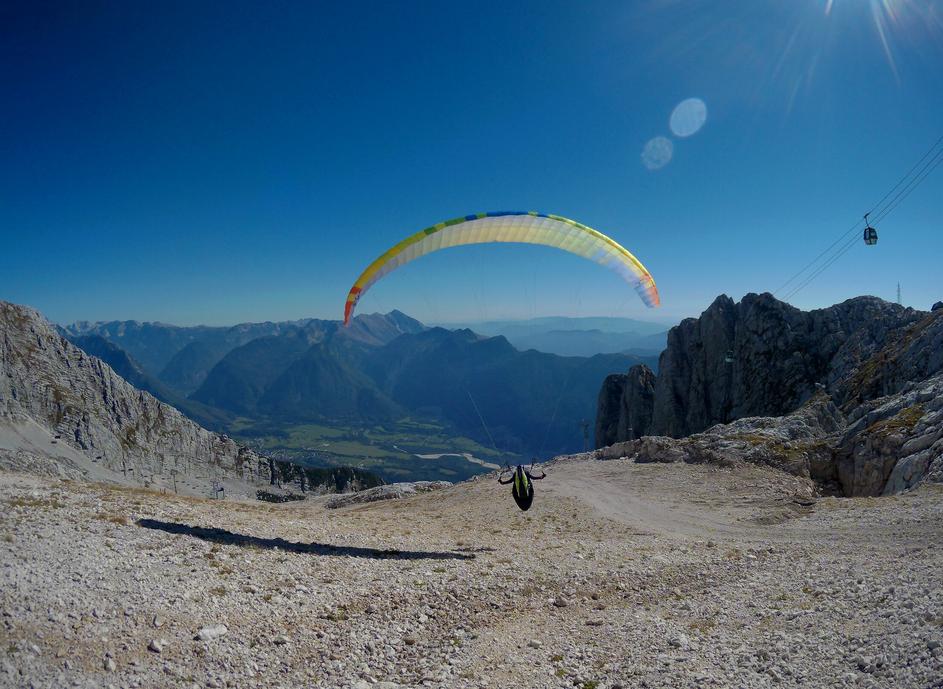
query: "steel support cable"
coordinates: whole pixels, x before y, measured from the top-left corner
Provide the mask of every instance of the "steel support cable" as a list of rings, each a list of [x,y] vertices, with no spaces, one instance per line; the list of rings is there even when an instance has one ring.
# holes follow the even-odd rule
[[[924,166],[893,199],[886,204],[873,222],[877,223],[885,218],[903,202],[933,171],[943,163],[943,149],[930,159]],[[853,239],[808,277],[797,287],[783,298],[787,300],[794,296],[845,254],[857,243],[857,237]]]
[[[905,198],[910,194],[943,159],[943,148],[937,151],[937,147],[943,142],[942,134],[924,154],[872,208],[868,214],[877,212],[879,216],[874,222],[884,218]],[[774,293],[779,293],[811,269],[818,274],[815,268],[816,264],[862,224],[860,219],[854,225],[844,232],[825,249],[778,288]],[[914,176],[914,171],[929,157],[932,158]],[[895,196],[882,207],[885,201],[900,188],[903,183],[904,187]],[[786,298],[796,293],[795,288]],[[826,259],[830,266],[830,259]]]
[[[863,221],[858,219],[849,229],[844,232],[825,249],[804,267],[790,278],[773,292],[778,294],[789,285],[811,268],[815,266],[821,258],[832,251],[832,249],[848,237],[853,232],[858,230]]]
[[[931,146],[927,151],[894,186],[891,190],[884,195],[881,200],[876,203],[869,212],[869,214],[874,213],[882,204],[905,180],[909,178],[914,171],[943,141],[943,135],[941,135]],[[941,150],[936,155],[943,151],[943,147]]]
[[[788,301],[790,299],[807,286],[836,262],[849,251],[856,246],[859,240],[857,236],[850,238],[850,241],[846,242],[840,250],[832,255],[825,263],[820,266],[801,283],[786,295],[783,299]]]
[[[915,178],[904,188],[880,211],[875,219],[875,224],[885,218],[905,200],[943,161],[943,149],[940,150],[934,158],[927,162]]]

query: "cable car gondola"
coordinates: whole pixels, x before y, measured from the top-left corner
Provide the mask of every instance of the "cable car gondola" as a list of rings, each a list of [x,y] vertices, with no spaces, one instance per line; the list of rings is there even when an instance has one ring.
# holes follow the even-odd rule
[[[868,219],[870,213],[866,213],[864,217],[867,226],[864,228],[863,237],[865,244],[870,246],[876,244],[878,240],[878,237],[876,229],[870,226]]]

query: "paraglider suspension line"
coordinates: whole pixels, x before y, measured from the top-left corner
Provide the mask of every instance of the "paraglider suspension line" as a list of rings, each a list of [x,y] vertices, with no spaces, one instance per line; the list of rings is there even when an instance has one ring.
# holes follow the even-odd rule
[[[542,454],[543,450],[546,445],[550,432],[551,431],[563,396],[567,388],[572,372],[571,371],[565,380],[557,396],[551,417],[545,431],[543,439],[538,452],[538,459]]]
[[[470,391],[466,389],[466,392],[470,400],[491,443],[496,452],[500,452],[497,447],[493,437],[472,395]]]

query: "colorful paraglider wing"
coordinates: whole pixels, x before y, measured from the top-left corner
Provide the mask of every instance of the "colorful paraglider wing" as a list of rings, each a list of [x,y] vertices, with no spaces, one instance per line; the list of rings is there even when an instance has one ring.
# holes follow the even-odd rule
[[[465,216],[440,223],[416,233],[395,245],[378,258],[362,273],[349,292],[345,307],[344,323],[348,325],[358,301],[373,284],[397,268],[417,258],[441,249],[465,245],[499,242],[539,244],[554,247],[591,260],[614,271],[635,288],[644,303],[650,307],[657,307],[661,302],[652,276],[636,257],[618,243],[600,232],[572,220],[558,216],[531,212],[493,212]]]

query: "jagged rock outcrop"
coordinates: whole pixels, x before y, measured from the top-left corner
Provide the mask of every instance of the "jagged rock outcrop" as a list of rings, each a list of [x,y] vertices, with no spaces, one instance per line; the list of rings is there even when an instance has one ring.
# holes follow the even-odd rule
[[[922,317],[899,329],[890,332],[868,358],[862,357],[846,367],[843,376],[837,379],[833,386],[833,397],[849,410],[864,402],[902,391],[913,383],[923,381],[943,370],[943,311],[920,313]]]
[[[740,460],[772,465],[832,485],[846,495],[877,495],[898,492],[943,472],[940,410],[943,406],[939,376],[943,368],[943,309],[928,314],[864,296],[828,308],[804,313],[767,295],[748,295],[738,304],[720,296],[699,319],[688,319],[671,330],[656,380],[650,437],[600,450],[601,456],[654,457],[654,461],[727,462]],[[599,440],[628,439],[618,435],[618,420],[626,413],[616,391],[619,381],[609,381],[596,427],[614,430]],[[828,407],[804,403],[812,398],[828,400]],[[808,417],[810,409],[829,409],[829,413]],[[796,420],[803,418],[804,431],[796,436]],[[642,397],[634,403],[647,405]]]
[[[596,447],[602,447],[623,440],[638,438],[646,434],[650,428],[654,398],[655,375],[649,367],[642,363],[631,368],[627,374],[615,374],[607,377],[600,392],[595,427],[595,439]]]
[[[824,309],[804,312],[767,294],[747,294],[739,304],[722,295],[697,319],[687,319],[669,331],[668,346],[661,356],[656,384],[651,433],[679,438],[718,424],[749,416],[779,416],[796,409],[822,386],[830,393],[864,361],[874,354],[892,333],[919,320],[926,314],[872,297],[858,297]]]
[[[679,439],[662,436],[648,436],[615,444],[595,451],[598,459],[630,458],[640,462],[663,462],[710,463],[728,467],[743,462],[772,467],[825,484],[832,484],[837,478],[829,440],[844,429],[845,421],[840,411],[825,394],[818,394],[794,413],[783,417],[747,417],[728,424],[717,425],[703,432]]]
[[[172,473],[185,477],[200,474],[204,479],[215,475],[249,479],[254,472],[257,456],[225,436],[207,431],[189,420],[174,408],[160,402],[151,395],[130,385],[99,359],[91,356],[69,342],[35,310],[0,301],[0,419],[4,420],[0,433],[22,437],[21,428],[36,428],[48,431],[50,441],[68,446],[75,465],[81,464],[75,457],[84,457],[88,462],[125,476],[132,475],[142,484],[169,483]],[[23,450],[15,447],[13,439],[3,445],[10,464],[23,457]]]
[[[943,481],[943,373],[924,381],[910,384],[902,392],[872,401],[858,407],[852,414],[853,421],[838,442],[835,453],[836,465],[840,481],[848,495],[889,495],[908,489],[925,477],[931,480]]]

